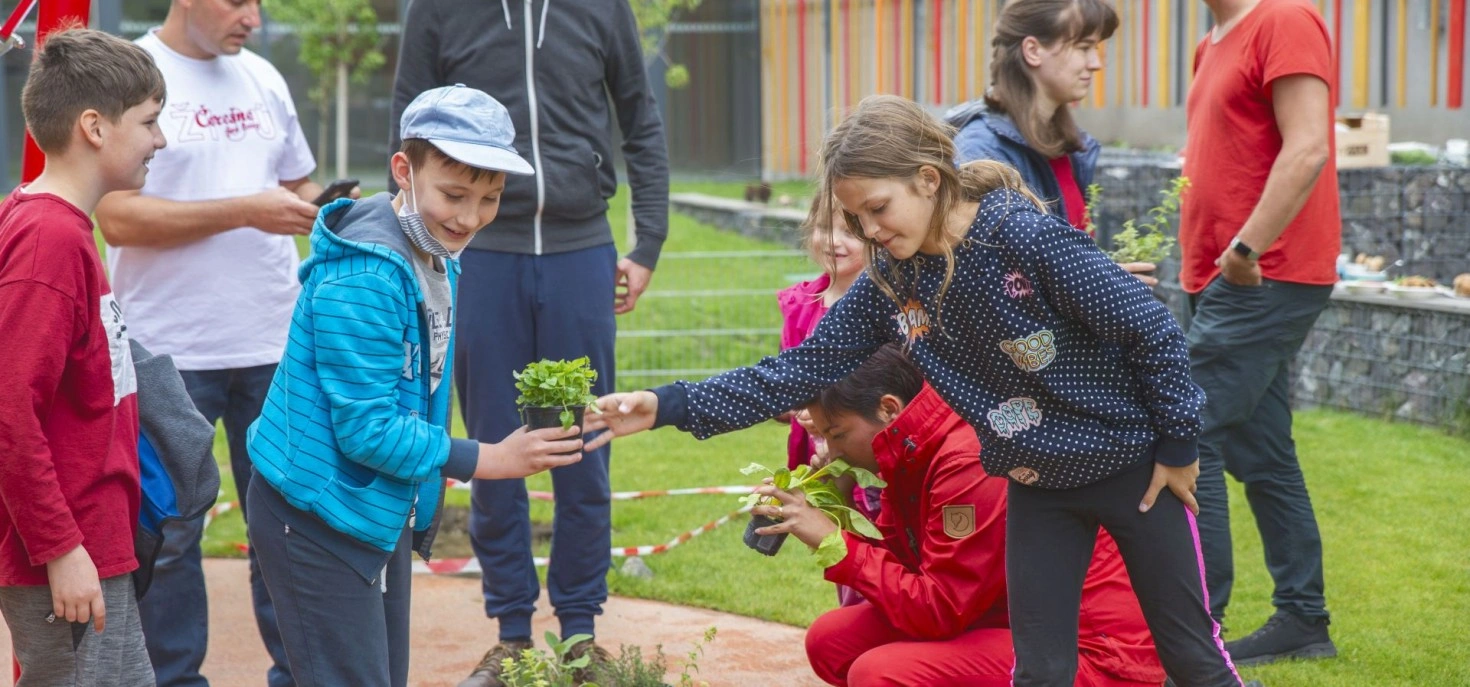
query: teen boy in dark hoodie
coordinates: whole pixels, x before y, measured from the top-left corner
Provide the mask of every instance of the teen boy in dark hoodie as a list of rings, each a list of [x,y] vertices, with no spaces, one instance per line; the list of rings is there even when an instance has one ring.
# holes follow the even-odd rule
[[[650,278],[667,231],[668,163],[660,113],[649,89],[638,30],[628,0],[507,0],[475,3],[452,0],[414,0],[406,12],[395,86],[394,116],[424,89],[458,83],[485,91],[506,105],[516,128],[515,145],[537,169],[534,177],[510,177],[494,231],[477,234],[463,256],[462,303],[455,373],[469,436],[496,442],[520,425],[510,371],[542,358],[573,359],[587,354],[600,375],[594,394],[613,391],[615,315],[631,311]],[[464,687],[495,686],[500,660],[529,645],[539,582],[533,565],[526,489],[521,479],[475,482],[470,532],[484,575],[485,614],[499,620],[500,645],[491,650]],[[609,451],[589,451],[578,465],[554,471],[556,532],[546,584],[564,636],[595,632],[594,620],[605,600],[610,542]],[[613,114],[620,128],[637,235],[636,246],[619,261],[605,212],[617,186],[610,129]],[[578,649],[602,652],[587,642]]]

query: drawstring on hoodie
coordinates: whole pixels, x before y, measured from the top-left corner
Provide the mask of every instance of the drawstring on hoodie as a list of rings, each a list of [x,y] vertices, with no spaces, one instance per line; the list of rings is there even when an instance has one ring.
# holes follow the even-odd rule
[[[537,40],[535,46],[538,50],[541,47],[544,40],[545,34],[547,15],[549,11],[550,0],[546,0],[543,4],[543,10],[539,24]],[[507,28],[512,29],[512,23],[508,0],[501,0],[503,14]],[[525,0],[529,3],[533,0]]]
[[[536,44],[537,50],[541,47],[545,34],[546,20],[551,0],[546,0],[543,4],[543,10],[540,23],[538,37]]]

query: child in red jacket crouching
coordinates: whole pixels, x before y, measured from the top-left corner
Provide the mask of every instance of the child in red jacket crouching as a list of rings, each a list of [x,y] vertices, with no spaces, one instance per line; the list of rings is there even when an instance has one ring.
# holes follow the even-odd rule
[[[870,603],[829,611],[812,625],[806,639],[808,657],[817,676],[833,685],[1009,686],[1014,660],[1006,602],[1005,561],[1006,479],[987,476],[978,461],[981,448],[975,432],[938,396],[896,344],[888,344],[841,382],[823,392],[810,407],[812,418],[834,453],[886,480],[877,527],[885,538],[875,542],[846,532],[847,556],[824,572],[826,579],[856,589]],[[1116,545],[1106,532],[1099,530],[1091,564],[1082,585],[1076,684],[1099,687],[1158,686],[1166,678]],[[789,494],[768,486],[761,490],[780,499],[782,506],[760,506],[755,511],[784,521],[761,532],[789,532],[813,548],[836,527],[828,517],[806,505],[801,494]]]

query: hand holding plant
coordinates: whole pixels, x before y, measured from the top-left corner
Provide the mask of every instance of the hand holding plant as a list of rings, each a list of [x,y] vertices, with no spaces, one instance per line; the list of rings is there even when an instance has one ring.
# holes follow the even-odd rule
[[[835,459],[817,470],[805,464],[790,470],[784,468],[773,470],[753,462],[741,472],[749,476],[765,473],[769,483],[741,499],[749,506],[756,507],[757,515],[784,519],[781,523],[762,528],[756,532],[763,535],[792,533],[813,549],[819,564],[824,568],[836,564],[846,556],[847,548],[839,530],[847,530],[872,539],[881,539],[881,533],[862,513],[850,507],[834,483],[837,477],[850,476],[862,487],[885,487],[886,483],[868,471],[853,467],[841,459]],[[818,516],[829,524],[820,525]]]
[[[755,493],[765,497],[764,501],[777,501],[779,505],[760,505],[753,508],[752,513],[779,520],[777,524],[757,529],[756,534],[763,535],[789,533],[811,548],[817,548],[826,537],[838,531],[838,525],[823,512],[808,505],[804,493],[779,490],[774,485],[768,484],[758,488]]]

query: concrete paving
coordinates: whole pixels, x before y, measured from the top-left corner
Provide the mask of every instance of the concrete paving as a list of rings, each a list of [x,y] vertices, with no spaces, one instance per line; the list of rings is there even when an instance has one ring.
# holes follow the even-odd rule
[[[642,600],[611,598],[598,622],[599,636],[604,646],[615,652],[619,644],[638,644],[647,656],[661,643],[673,667],[710,626],[718,627],[718,638],[706,648],[698,676],[712,687],[763,684],[803,687],[823,684],[812,673],[804,656],[803,629],[723,613]],[[420,687],[455,687],[497,638],[495,622],[484,618],[478,578],[419,576],[415,578],[412,622],[413,636],[410,684]],[[268,659],[261,645],[250,610],[246,564],[244,560],[210,559],[204,562],[210,597],[210,649],[202,671],[214,687],[255,687],[263,685]],[[544,595],[533,621],[536,638],[558,627]],[[11,666],[10,638],[7,628],[0,623],[0,666]],[[0,685],[9,685],[7,668]],[[678,672],[674,670],[669,681],[676,684]]]

